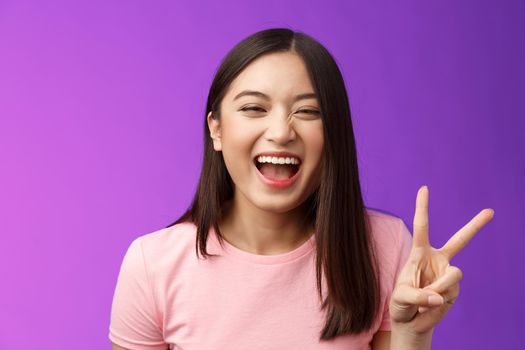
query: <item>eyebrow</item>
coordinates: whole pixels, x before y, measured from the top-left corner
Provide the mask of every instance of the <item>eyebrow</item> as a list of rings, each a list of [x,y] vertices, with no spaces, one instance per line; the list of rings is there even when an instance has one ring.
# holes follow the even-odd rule
[[[235,101],[241,97],[246,96],[253,96],[262,98],[268,101],[272,99],[267,95],[259,91],[248,90],[244,90],[235,96],[233,100]],[[300,94],[295,96],[294,101],[295,102],[304,99],[317,98],[317,94],[309,92],[311,93],[306,93]]]

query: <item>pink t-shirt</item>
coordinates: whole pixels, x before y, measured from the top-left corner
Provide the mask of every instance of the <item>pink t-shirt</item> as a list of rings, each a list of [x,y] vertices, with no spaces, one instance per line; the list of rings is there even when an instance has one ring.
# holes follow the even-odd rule
[[[113,298],[108,338],[116,344],[132,350],[158,350],[163,349],[196,350],[226,349],[230,350],[295,349],[308,350],[369,349],[373,334],[379,330],[390,330],[388,303],[397,275],[407,259],[412,243],[412,236],[401,219],[372,209],[366,209],[370,216],[380,267],[382,312],[370,331],[357,335],[342,335],[330,341],[319,341],[319,334],[325,321],[325,310],[321,311],[316,288],[315,267],[315,235],[291,252],[275,255],[257,255],[241,250],[224,240],[225,249],[221,249],[212,227],[208,236],[208,252],[222,255],[217,258],[197,259],[195,252],[196,227],[191,223],[182,223],[137,237],[130,245],[123,259]],[[323,296],[326,296],[326,285],[323,277]]]

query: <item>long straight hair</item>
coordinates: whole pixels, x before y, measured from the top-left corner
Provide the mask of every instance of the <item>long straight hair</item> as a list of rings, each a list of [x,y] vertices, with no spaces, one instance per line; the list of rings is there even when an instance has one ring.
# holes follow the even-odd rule
[[[318,295],[322,304],[321,310],[327,309],[326,322],[320,334],[320,340],[329,340],[343,334],[357,334],[369,330],[379,313],[380,287],[378,267],[370,235],[370,223],[363,204],[349,103],[342,75],[333,57],[320,43],[308,35],[285,28],[271,28],[254,33],[234,46],[224,58],[216,72],[207,99],[206,116],[211,110],[214,118],[220,118],[221,102],[231,83],[250,62],[262,55],[275,52],[292,52],[300,55],[304,61],[320,105],[324,131],[323,163],[322,178],[318,187],[306,200],[306,220],[315,227],[316,249],[316,276]],[[224,162],[222,153],[214,150],[205,116],[204,121],[204,157],[198,187],[191,205],[181,217],[167,227],[187,221],[193,222],[197,226],[196,249],[197,258],[201,254],[205,259],[216,255],[207,253],[206,245],[209,229],[213,226],[222,247],[223,239],[218,225],[224,203],[233,197],[233,184]],[[323,301],[322,277],[326,279],[327,295]]]

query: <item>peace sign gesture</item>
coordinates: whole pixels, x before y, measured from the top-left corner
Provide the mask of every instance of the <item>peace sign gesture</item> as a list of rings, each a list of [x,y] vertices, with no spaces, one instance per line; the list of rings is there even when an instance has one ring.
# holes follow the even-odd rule
[[[412,334],[421,334],[428,333],[443,318],[457,298],[459,293],[459,282],[463,276],[460,269],[450,264],[450,260],[461,251],[480,229],[493,218],[494,213],[493,209],[484,209],[458,231],[440,249],[435,249],[429,244],[428,231],[428,188],[424,186],[418,190],[413,227],[413,233],[412,248],[406,263],[400,272],[390,300],[390,316],[392,324],[407,330]]]

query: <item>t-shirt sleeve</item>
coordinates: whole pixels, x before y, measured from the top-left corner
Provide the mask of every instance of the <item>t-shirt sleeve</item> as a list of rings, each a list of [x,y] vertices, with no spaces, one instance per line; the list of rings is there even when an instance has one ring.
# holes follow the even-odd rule
[[[160,320],[145,263],[141,242],[141,237],[137,237],[129,246],[122,261],[113,297],[110,320],[109,333],[109,339],[115,344],[131,350],[164,350],[168,348],[163,339],[163,333],[160,326]]]
[[[407,260],[411,250],[412,246],[412,235],[402,219],[398,219],[398,226],[396,234],[397,240],[397,248],[398,256],[396,264],[392,268],[394,279],[391,284],[393,288],[389,290],[387,296],[385,303],[384,311],[382,319],[379,330],[384,331],[391,331],[391,324],[389,310],[390,298],[398,276],[401,270],[404,266]]]

